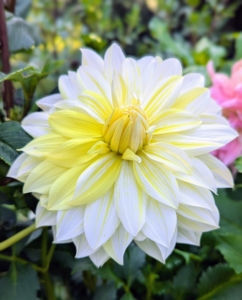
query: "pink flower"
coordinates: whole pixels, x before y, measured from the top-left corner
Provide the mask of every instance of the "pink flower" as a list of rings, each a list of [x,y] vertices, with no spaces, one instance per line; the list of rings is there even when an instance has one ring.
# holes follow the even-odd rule
[[[210,89],[212,98],[222,107],[222,114],[229,120],[230,126],[234,128],[238,132],[239,136],[234,140],[228,144],[212,153],[227,165],[232,165],[236,158],[242,155],[242,59],[233,65],[230,79],[226,74],[220,73],[215,73],[214,67],[212,62],[208,62],[207,69],[212,81],[212,86]]]

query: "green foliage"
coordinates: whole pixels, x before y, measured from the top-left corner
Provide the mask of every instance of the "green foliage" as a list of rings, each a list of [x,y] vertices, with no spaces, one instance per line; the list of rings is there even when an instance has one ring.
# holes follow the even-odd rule
[[[199,296],[198,300],[207,300],[211,299],[215,300],[232,299],[237,300],[241,299],[242,287],[242,275],[236,275],[232,269],[228,266],[224,264],[219,264],[214,267],[210,267],[205,271],[201,274],[200,280],[198,284],[198,296]]]
[[[39,288],[39,281],[37,276],[37,272],[29,265],[24,265],[16,263],[13,263],[10,268],[6,276],[0,279],[0,285],[1,295],[2,299],[7,300],[27,300],[25,299],[37,300],[37,291]]]

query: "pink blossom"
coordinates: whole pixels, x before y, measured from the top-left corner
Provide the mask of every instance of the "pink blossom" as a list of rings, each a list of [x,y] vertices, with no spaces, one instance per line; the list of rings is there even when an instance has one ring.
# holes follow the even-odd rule
[[[237,138],[228,144],[212,153],[227,165],[232,165],[236,158],[242,155],[242,59],[234,64],[232,68],[231,77],[229,77],[222,73],[215,73],[214,67],[212,62],[208,62],[207,69],[213,84],[210,89],[212,98],[222,107],[222,113],[228,120],[230,124],[239,134]]]

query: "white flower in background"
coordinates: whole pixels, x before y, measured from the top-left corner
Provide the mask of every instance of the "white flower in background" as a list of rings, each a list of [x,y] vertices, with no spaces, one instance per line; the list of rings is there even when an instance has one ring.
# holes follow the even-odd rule
[[[8,175],[24,182],[24,193],[32,192],[39,200],[36,212],[36,226],[52,226],[55,243],[75,242],[77,258],[88,256],[98,267],[111,257],[122,265],[124,252],[132,240],[149,255],[164,263],[177,242],[198,245],[202,232],[218,228],[219,216],[211,191],[216,192],[218,187],[231,187],[233,183],[229,170],[218,160],[208,153],[221,147],[235,138],[237,134],[219,113],[220,109],[210,97],[209,91],[204,87],[204,78],[198,74],[189,74],[182,77],[182,67],[177,59],[168,59],[163,61],[158,57],[147,56],[137,60],[126,58],[118,45],[114,44],[105,52],[104,60],[91,50],[82,49],[82,65],[77,71],[61,76],[59,80],[60,94],[51,95],[38,101],[38,106],[45,111],[32,113],[23,120],[22,127],[35,138],[21,150],[24,151],[13,164]]]

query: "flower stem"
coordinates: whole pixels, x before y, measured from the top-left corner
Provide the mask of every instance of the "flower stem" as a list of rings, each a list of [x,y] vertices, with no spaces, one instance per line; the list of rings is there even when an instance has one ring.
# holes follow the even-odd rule
[[[3,260],[13,262],[18,262],[22,264],[29,264],[36,270],[40,272],[43,272],[43,268],[39,267],[39,266],[24,259],[13,256],[3,255],[5,254],[0,254],[0,260]]]
[[[22,239],[36,230],[36,228],[35,224],[33,224],[23,230],[17,233],[11,237],[4,241],[0,243],[0,251],[1,251],[11,246],[16,243],[20,240]]]

